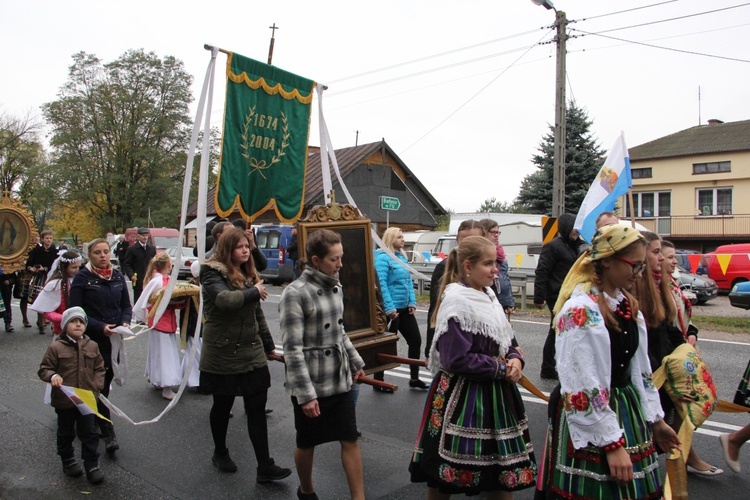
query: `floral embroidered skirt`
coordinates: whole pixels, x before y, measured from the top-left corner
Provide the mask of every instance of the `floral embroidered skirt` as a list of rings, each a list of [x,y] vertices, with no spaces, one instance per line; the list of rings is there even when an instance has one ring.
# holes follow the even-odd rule
[[[628,385],[620,388],[612,387],[609,405],[617,415],[626,441],[625,447],[633,464],[634,480],[623,486],[612,480],[604,449],[592,446],[577,450],[573,448],[558,386],[552,394],[549,405],[550,411],[550,421],[536,499],[650,499],[663,497],[657,455],[652,439],[651,428],[641,412],[640,400],[633,386]]]
[[[447,494],[477,494],[483,491],[513,491],[535,486],[537,468],[528,429],[528,423],[522,399],[516,385],[498,380],[479,381],[441,371],[433,380],[428,395],[410,467],[412,482],[425,482]]]

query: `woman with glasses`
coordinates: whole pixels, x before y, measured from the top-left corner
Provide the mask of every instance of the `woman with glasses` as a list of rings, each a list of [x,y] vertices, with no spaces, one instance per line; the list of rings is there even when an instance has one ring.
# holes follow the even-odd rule
[[[550,423],[537,498],[576,498],[641,499],[661,497],[662,487],[654,442],[667,451],[680,446],[676,433],[664,421],[657,391],[652,383],[645,323],[637,301],[630,292],[637,278],[645,270],[646,242],[637,230],[617,224],[603,226],[595,233],[589,250],[577,260],[564,281],[555,308],[557,367],[560,383],[550,396]]]
[[[652,371],[656,371],[662,364],[662,360],[669,355],[680,345],[686,342],[690,333],[686,324],[684,329],[679,326],[683,318],[681,308],[684,304],[676,301],[669,271],[671,267],[665,259],[662,239],[655,233],[644,231],[642,233],[648,244],[647,248],[646,271],[638,282],[636,290],[637,296],[642,304],[648,331],[648,350]],[[705,476],[717,476],[723,474],[723,470],[700,459],[692,446],[686,461],[688,473]],[[672,400],[663,387],[659,393],[666,420],[673,429],[680,429],[681,421],[675,407],[682,402]]]
[[[509,268],[506,255],[503,247],[500,243],[500,236],[501,232],[497,221],[490,219],[483,219],[478,222],[484,228],[486,237],[496,246],[496,264],[498,268],[498,273],[491,287],[495,293],[506,315],[510,315],[515,309],[515,302],[508,273]]]

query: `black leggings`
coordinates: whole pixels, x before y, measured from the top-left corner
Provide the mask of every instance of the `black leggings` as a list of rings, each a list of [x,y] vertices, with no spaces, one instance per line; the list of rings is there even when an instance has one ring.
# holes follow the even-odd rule
[[[105,378],[104,385],[100,393],[108,398],[110,391],[110,387],[114,377],[114,373],[111,365],[107,366],[105,362]],[[97,398],[97,409],[100,414],[106,418],[111,419],[110,411],[108,407]],[[97,423],[100,428],[107,427],[113,424],[101,419],[97,419]],[[111,355],[106,352],[107,357]]]
[[[243,398],[245,411],[247,416],[247,426],[250,439],[253,446],[259,468],[266,465],[270,462],[267,426],[265,411],[267,396],[267,390]],[[213,405],[210,412],[210,425],[215,447],[215,453],[222,454],[227,450],[226,439],[230,413],[236,396],[213,394]]]
[[[390,322],[389,333],[400,333],[406,341],[408,346],[408,357],[412,359],[420,359],[421,343],[421,336],[415,314],[410,314],[408,308],[397,309],[398,316]],[[415,365],[410,365],[410,372],[412,381],[418,379],[419,373],[419,366]],[[383,372],[379,372],[374,375],[374,379],[383,380]]]

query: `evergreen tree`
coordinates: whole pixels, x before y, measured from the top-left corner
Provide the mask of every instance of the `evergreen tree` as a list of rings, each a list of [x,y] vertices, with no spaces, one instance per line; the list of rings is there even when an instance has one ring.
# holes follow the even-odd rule
[[[590,130],[593,123],[589,118],[585,110],[571,102],[568,107],[566,117],[565,194],[565,212],[577,213],[605,158],[605,152],[597,143]],[[515,203],[523,212],[546,214],[552,213],[553,164],[554,154],[554,125],[549,125],[549,131],[543,138],[539,146],[538,153],[531,158],[538,170],[526,176],[523,181]]]
[[[513,202],[499,201],[494,197],[485,200],[479,207],[478,212],[485,213],[521,213],[518,209],[517,205]]]

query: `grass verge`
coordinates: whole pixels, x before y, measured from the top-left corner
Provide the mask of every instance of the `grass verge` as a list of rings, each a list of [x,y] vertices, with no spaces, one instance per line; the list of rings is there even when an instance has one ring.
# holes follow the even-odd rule
[[[692,321],[699,330],[708,330],[732,333],[750,333],[750,318],[715,316],[693,316]]]

